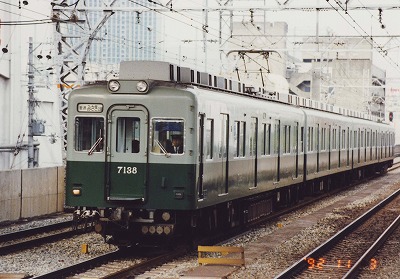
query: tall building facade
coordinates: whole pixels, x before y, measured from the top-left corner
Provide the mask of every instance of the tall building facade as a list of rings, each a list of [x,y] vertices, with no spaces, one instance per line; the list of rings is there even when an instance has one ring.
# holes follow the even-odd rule
[[[157,6],[152,2],[141,0],[129,1],[131,0],[120,0],[115,3],[120,7],[130,8],[142,11],[116,11],[106,22],[97,35],[91,46],[88,59],[90,63],[95,63],[99,65],[118,64],[122,61],[131,60],[157,60],[161,55],[160,38],[162,37],[161,26],[162,16],[158,13],[151,10]],[[86,5],[89,11],[87,15],[90,23],[93,27],[101,20],[102,12],[90,12],[90,8],[104,7],[103,1],[97,0],[87,0]]]

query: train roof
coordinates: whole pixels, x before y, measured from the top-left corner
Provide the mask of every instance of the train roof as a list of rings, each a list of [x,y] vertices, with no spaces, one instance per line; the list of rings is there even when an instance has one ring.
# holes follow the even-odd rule
[[[119,80],[151,80],[187,84],[200,87],[229,92],[234,94],[238,94],[277,102],[316,110],[328,112],[351,117],[369,120],[376,122],[383,122],[383,119],[354,110],[343,108],[290,94],[286,94],[278,92],[267,91],[265,88],[252,86],[243,82],[228,79],[220,76],[212,75],[208,73],[199,71],[186,67],[181,67],[168,62],[156,61],[122,61],[120,65]]]

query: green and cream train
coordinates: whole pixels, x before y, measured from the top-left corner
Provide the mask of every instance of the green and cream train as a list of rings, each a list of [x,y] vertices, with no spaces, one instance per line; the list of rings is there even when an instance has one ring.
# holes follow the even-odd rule
[[[76,221],[89,216],[96,218],[95,230],[103,235],[105,239],[118,245],[153,244],[176,238],[208,234],[244,225],[272,212],[282,206],[288,206],[310,195],[344,184],[373,172],[383,172],[392,165],[394,156],[394,129],[362,114],[291,95],[270,92],[238,82],[164,62],[149,61],[121,62],[119,78],[87,85],[72,92],[69,97],[67,163],[66,206],[75,207]]]

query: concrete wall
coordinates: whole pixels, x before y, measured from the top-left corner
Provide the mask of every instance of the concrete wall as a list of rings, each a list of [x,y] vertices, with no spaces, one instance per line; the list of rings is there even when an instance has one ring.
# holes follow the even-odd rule
[[[13,170],[0,171],[0,221],[17,220],[21,218],[26,218],[49,214],[63,211],[64,205],[64,187],[65,167],[53,167],[51,168],[40,168]]]

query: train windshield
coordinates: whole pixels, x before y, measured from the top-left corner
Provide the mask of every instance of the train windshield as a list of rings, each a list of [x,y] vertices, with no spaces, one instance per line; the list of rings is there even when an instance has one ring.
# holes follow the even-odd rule
[[[104,119],[100,117],[77,117],[75,120],[75,151],[86,151],[90,152],[89,155],[95,152],[102,152],[104,148],[103,140],[104,130]]]
[[[184,123],[183,119],[153,119],[152,124],[153,129],[152,140],[152,152],[158,154],[180,154],[184,153],[183,134],[184,136]]]
[[[134,117],[118,117],[117,120],[117,132],[116,147],[116,151],[120,153],[139,153],[140,149],[140,118]]]

